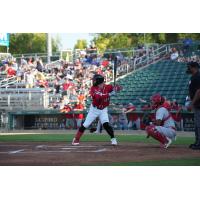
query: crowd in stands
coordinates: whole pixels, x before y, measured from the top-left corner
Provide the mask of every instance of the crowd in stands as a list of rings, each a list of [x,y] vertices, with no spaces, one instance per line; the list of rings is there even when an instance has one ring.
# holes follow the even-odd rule
[[[6,78],[10,78],[16,76],[18,84],[26,88],[44,88],[48,93],[53,95],[53,97],[58,97],[55,101],[50,103],[49,108],[58,109],[62,112],[66,113],[66,119],[65,127],[68,128],[80,127],[82,121],[85,115],[79,113],[75,114],[68,114],[71,110],[78,111],[82,111],[86,109],[86,101],[89,95],[89,90],[92,83],[91,79],[95,73],[104,75],[106,82],[109,82],[113,80],[113,63],[114,59],[113,54],[101,55],[97,55],[95,46],[91,46],[86,52],[81,52],[79,57],[73,62],[69,62],[61,60],[59,66],[55,66],[51,68],[44,64],[43,63],[42,59],[38,58],[37,59],[31,58],[28,59],[22,58],[19,64],[14,60],[1,62],[0,70],[1,74],[5,74]],[[114,128],[123,130],[134,129],[144,129],[145,125],[152,120],[153,115],[143,116],[142,117],[135,113],[131,113],[132,111],[136,111],[140,108],[136,108],[131,102],[127,105],[111,105],[111,109],[114,110],[120,111],[120,115],[112,115],[112,123]],[[169,109],[173,110],[175,113],[173,117],[177,123],[177,127],[181,130],[183,129],[180,111],[186,108],[178,105],[176,101],[170,102],[166,100],[169,106]],[[148,53],[145,47],[140,47],[132,57],[132,61],[136,64],[142,62],[142,57],[153,52],[153,47],[148,49]],[[173,47],[170,57],[171,60],[176,60],[179,62],[188,62],[188,59],[197,59],[194,61],[199,61],[199,57],[195,56],[188,58],[181,57],[182,52],[179,52]],[[117,53],[119,65],[118,70],[118,74],[122,73],[126,70],[129,63],[120,52]],[[151,105],[144,101],[141,110],[147,112],[152,111]]]
[[[88,97],[89,89],[91,86],[91,79],[95,73],[104,75],[106,82],[109,82],[113,80],[113,71],[114,59],[116,55],[118,59],[118,64],[117,75],[121,75],[127,73],[130,68],[132,67],[130,61],[131,60],[136,64],[142,62],[141,57],[147,54],[147,49],[143,46],[139,46],[135,51],[133,56],[128,61],[124,55],[120,51],[113,53],[108,53],[104,55],[97,53],[97,49],[93,43],[86,51],[80,51],[80,54],[74,62],[68,62],[64,60],[60,60],[59,65],[54,65],[53,67],[49,67],[49,65],[43,63],[42,59],[38,58],[21,58],[20,62],[16,63],[16,59],[8,60],[4,60],[0,65],[0,73],[5,75],[6,78],[16,77],[17,81],[16,85],[17,87],[32,88],[43,88],[50,94],[57,97],[56,100],[49,105],[50,108],[57,108],[64,95],[68,97],[69,102],[76,102],[79,98],[83,98],[83,104]],[[154,47],[148,47],[148,53],[152,52]]]

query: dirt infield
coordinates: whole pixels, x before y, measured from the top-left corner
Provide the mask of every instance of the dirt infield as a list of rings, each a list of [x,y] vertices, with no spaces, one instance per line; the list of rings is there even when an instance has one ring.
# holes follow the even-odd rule
[[[196,158],[200,157],[200,151],[193,151],[189,149],[183,145],[177,145],[171,146],[167,149],[161,149],[158,144],[136,143],[122,142],[117,146],[112,146],[106,142],[82,142],[80,146],[72,146],[71,144],[67,144],[63,142],[0,142],[0,165],[3,166],[64,166],[97,165],[111,165],[113,163],[139,162],[143,161],[176,159],[187,158]]]

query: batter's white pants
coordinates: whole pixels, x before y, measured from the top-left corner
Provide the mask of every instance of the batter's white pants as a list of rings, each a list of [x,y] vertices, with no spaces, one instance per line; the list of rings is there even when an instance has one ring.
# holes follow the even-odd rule
[[[175,130],[171,128],[167,128],[162,126],[155,126],[156,130],[167,137],[173,140],[175,139],[176,135],[176,131]]]
[[[91,104],[90,108],[84,123],[83,124],[84,127],[87,128],[89,127],[94,120],[98,117],[99,117],[99,119],[102,125],[103,124],[106,122],[109,122],[108,114],[108,110],[107,107],[102,110],[98,109]]]

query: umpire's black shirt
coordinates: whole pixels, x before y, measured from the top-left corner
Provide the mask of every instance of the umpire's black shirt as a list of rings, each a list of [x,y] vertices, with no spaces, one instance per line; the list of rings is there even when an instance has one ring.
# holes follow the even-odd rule
[[[198,72],[192,76],[190,81],[189,84],[189,92],[190,98],[192,101],[194,97],[197,90],[200,89],[200,72]],[[200,101],[198,101],[195,106],[196,107],[200,108]]]

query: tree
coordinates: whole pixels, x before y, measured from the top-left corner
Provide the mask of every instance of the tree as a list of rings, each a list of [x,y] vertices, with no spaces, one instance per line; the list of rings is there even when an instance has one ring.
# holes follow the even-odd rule
[[[76,45],[75,43],[74,49],[83,49],[87,48],[87,41],[85,40],[79,39],[78,41],[77,39]]]
[[[140,44],[149,43],[157,43],[161,44],[168,43],[177,43],[180,39],[189,38],[193,39],[194,40],[200,40],[200,34],[196,33],[184,34],[186,33],[100,33],[95,36],[94,40],[93,40],[100,51],[104,51],[107,49],[126,48],[134,47]]]
[[[35,53],[46,53],[47,51],[47,38],[46,33],[14,33],[10,34],[10,41],[9,52],[13,54]],[[52,39],[52,48],[53,52],[58,51],[59,39],[56,40]],[[1,48],[0,50],[1,52]]]

